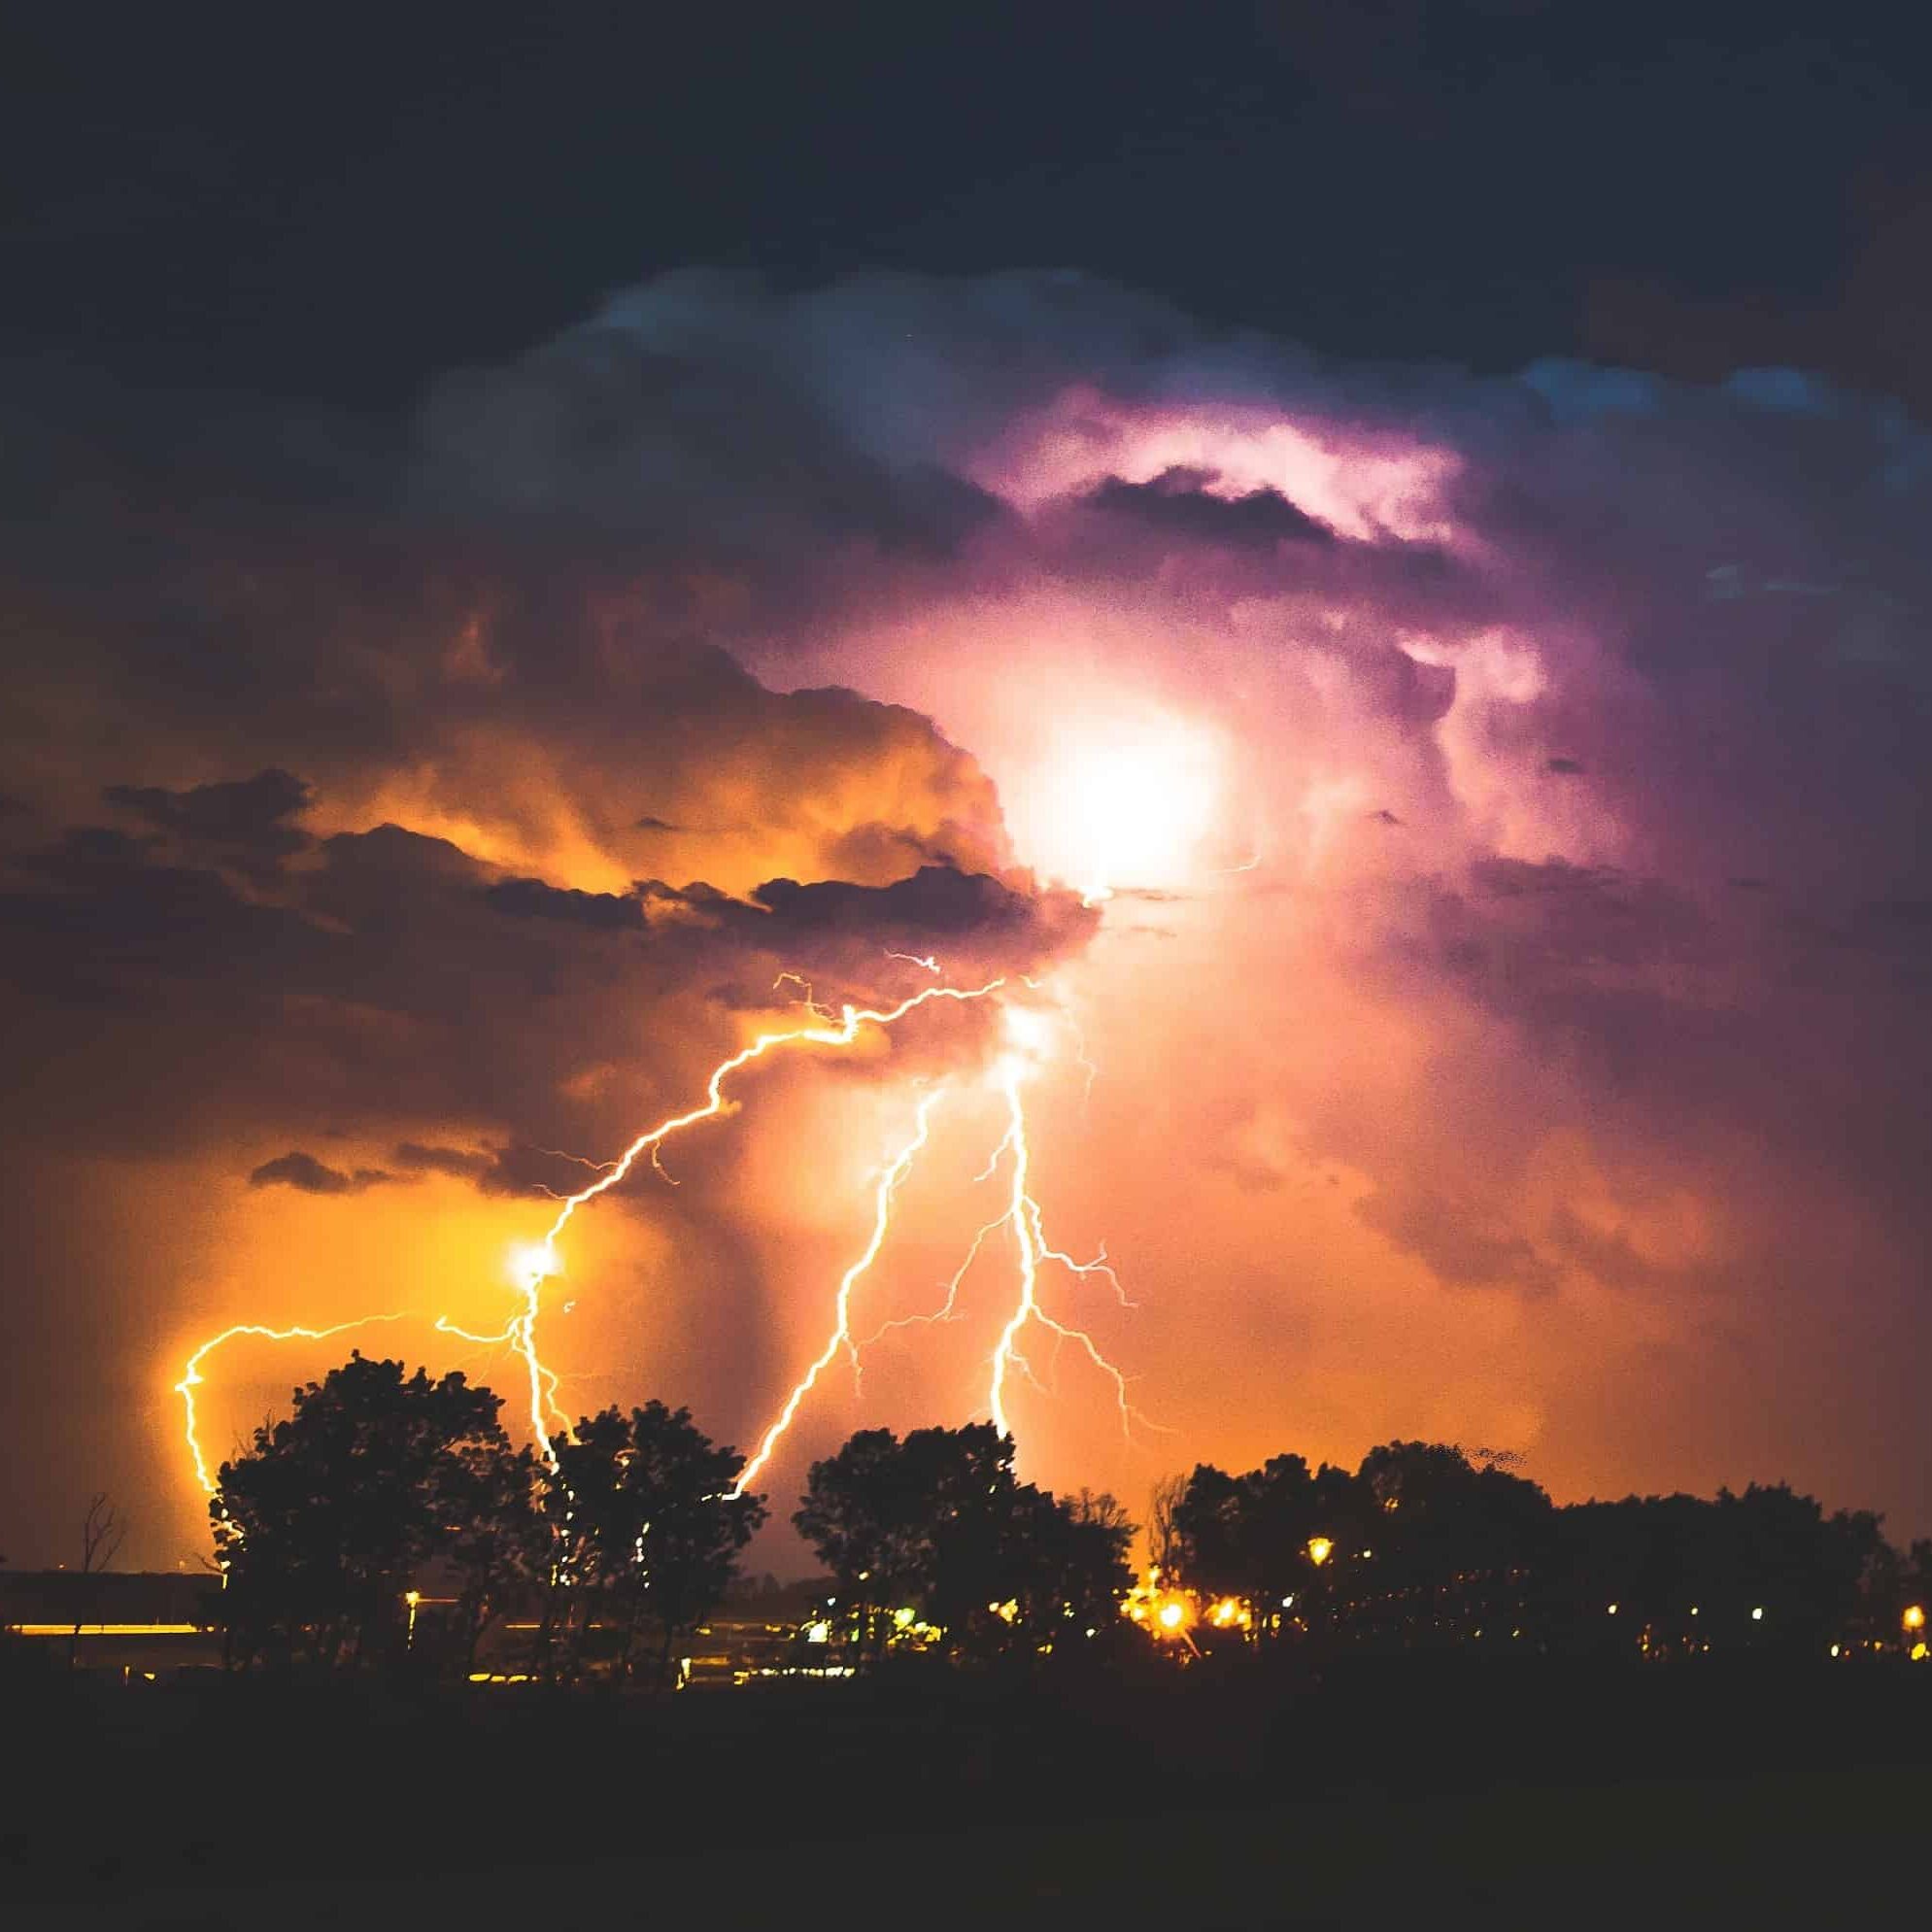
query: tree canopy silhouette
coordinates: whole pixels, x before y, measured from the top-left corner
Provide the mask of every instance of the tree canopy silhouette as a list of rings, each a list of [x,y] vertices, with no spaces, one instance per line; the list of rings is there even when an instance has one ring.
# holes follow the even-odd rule
[[[592,1620],[618,1633],[617,1676],[630,1676],[637,1638],[648,1629],[657,1636],[656,1676],[668,1683],[675,1646],[719,1603],[735,1575],[738,1555],[767,1514],[763,1496],[729,1494],[746,1462],[734,1448],[717,1446],[694,1424],[689,1410],[653,1401],[626,1415],[615,1406],[579,1422],[575,1431],[555,1438],[556,1475],[547,1486],[547,1508],[557,1533],[559,1575],[575,1598],[575,1616],[565,1621],[569,1657],[579,1662]]]
[[[1084,1507],[1064,1503],[1013,1475],[1013,1441],[990,1424],[915,1430],[901,1441],[887,1430],[863,1431],[809,1470],[806,1497],[792,1520],[834,1576],[853,1623],[859,1668],[875,1660],[898,1612],[941,1629],[953,1653],[982,1658],[1009,1651],[1035,1657],[1086,1638],[1088,1629],[1113,1636],[1119,1599],[1130,1580],[1124,1554],[1134,1533],[1110,1500],[1088,1498]]]
[[[406,1377],[401,1363],[356,1355],[295,1393],[290,1417],[257,1428],[250,1452],[222,1464],[210,1508],[219,1559],[227,1576],[221,1606],[230,1631],[248,1649],[270,1644],[326,1665],[382,1659],[400,1644],[407,1622],[403,1594],[420,1571],[438,1557],[454,1561],[465,1576],[472,1616],[485,1617],[499,1594],[530,1501],[531,1459],[512,1448],[498,1419],[500,1399],[455,1373],[433,1381],[423,1369]]]

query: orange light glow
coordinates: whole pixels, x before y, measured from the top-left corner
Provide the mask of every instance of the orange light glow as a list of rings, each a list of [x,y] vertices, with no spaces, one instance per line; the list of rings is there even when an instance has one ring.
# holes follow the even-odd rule
[[[1334,1546],[1332,1540],[1324,1536],[1317,1536],[1308,1541],[1306,1550],[1311,1563],[1318,1567],[1326,1563],[1332,1555]]]
[[[1925,1628],[1926,1620],[1926,1612],[1922,1605],[1914,1604],[1906,1609],[1902,1616],[1902,1627],[1908,1631],[1919,1631]]]
[[[22,1623],[4,1626],[7,1630],[25,1638],[71,1638],[77,1633],[83,1637],[136,1637],[197,1635],[204,1627],[191,1623],[84,1623],[77,1625],[70,1623]]]

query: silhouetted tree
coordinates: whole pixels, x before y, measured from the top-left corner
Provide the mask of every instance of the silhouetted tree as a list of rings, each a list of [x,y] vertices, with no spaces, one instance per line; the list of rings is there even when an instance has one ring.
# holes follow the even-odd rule
[[[1857,1620],[1892,1561],[1875,1514],[1841,1511],[1827,1518],[1817,1501],[1781,1486],[1753,1485],[1740,1496],[1723,1489],[1713,1501],[1681,1495],[1586,1503],[1557,1512],[1565,1554],[1566,1644],[1585,1648],[1642,1648],[1653,1655],[1701,1653],[1705,1647],[1817,1650]]]
[[[513,1449],[505,1442],[472,1441],[462,1443],[438,1473],[438,1513],[452,1528],[443,1553],[458,1584],[458,1607],[464,1674],[474,1671],[480,1643],[492,1622],[514,1606],[549,1595],[556,1551],[556,1535],[540,1505],[548,1469],[530,1448]]]
[[[918,1602],[927,1587],[931,1539],[927,1501],[915,1476],[908,1450],[889,1429],[856,1432],[834,1455],[810,1465],[806,1493],[792,1521],[838,1584],[839,1602],[855,1618],[856,1663],[862,1670],[875,1655],[883,1635],[883,1620],[897,1606]]]
[[[1207,1598],[1233,1598],[1249,1606],[1257,1639],[1327,1623],[1339,1581],[1358,1560],[1372,1505],[1365,1490],[1347,1471],[1325,1464],[1312,1473],[1300,1455],[1283,1455],[1237,1477],[1207,1464],[1196,1467],[1174,1508],[1172,1573],[1178,1580]],[[1318,1539],[1325,1545],[1320,1563],[1310,1552]]]
[[[1179,1561],[1181,1538],[1176,1525],[1176,1513],[1187,1492],[1189,1477],[1186,1474],[1175,1473],[1157,1479],[1149,1494],[1149,1560],[1164,1575],[1172,1575]]]
[[[1490,1640],[1542,1642],[1545,1634],[1534,1609],[1541,1579],[1547,1576],[1555,1536],[1552,1505],[1539,1485],[1493,1463],[1477,1468],[1458,1446],[1399,1441],[1372,1449],[1356,1473],[1370,1509],[1361,1526],[1362,1550],[1348,1552],[1364,1567],[1345,1570],[1362,1595],[1355,1620],[1358,1636],[1402,1647],[1434,1646],[1473,1640],[1478,1632]]]
[[[1116,1620],[1119,1598],[1130,1580],[1124,1553],[1135,1530],[1112,1498],[1090,1493],[1068,1503],[1014,1478],[1012,1441],[988,1424],[913,1431],[901,1441],[885,1430],[862,1432],[809,1472],[807,1495],[793,1520],[838,1581],[840,1601],[852,1610],[860,1665],[877,1657],[895,1610],[912,1609],[945,1632],[948,1649],[957,1656],[1039,1655]]]
[[[668,1682],[675,1646],[718,1604],[735,1574],[738,1555],[766,1515],[763,1497],[729,1495],[746,1460],[732,1448],[716,1446],[692,1421],[690,1411],[654,1401],[625,1416],[616,1407],[580,1421],[575,1432],[555,1439],[557,1469],[550,1487],[549,1512],[561,1529],[560,1575],[579,1602],[571,1655],[577,1657],[593,1618],[619,1631],[618,1677],[629,1676],[636,1640],[648,1626],[658,1635],[657,1676]]]
[[[476,1473],[510,1450],[497,1418],[500,1399],[456,1373],[433,1382],[422,1369],[406,1379],[401,1364],[358,1355],[294,1393],[291,1416],[257,1429],[250,1452],[222,1465],[210,1508],[219,1557],[228,1576],[220,1608],[248,1651],[273,1640],[326,1666],[380,1659],[398,1644],[405,1623],[401,1595],[415,1575],[436,1556],[457,1555],[459,1539],[475,1532]]]
[[[90,1579],[108,1570],[124,1540],[126,1528],[106,1491],[92,1494],[84,1515],[81,1532],[82,1556],[79,1568],[80,1582],[75,1595],[75,1623],[69,1640],[68,1660],[70,1671],[77,1666],[81,1630],[97,1591]]]
[[[1119,1633],[1121,1598],[1134,1580],[1126,1554],[1137,1528],[1111,1496],[1083,1490],[1068,1500],[1023,1483],[1007,1499],[1003,1584],[1015,1608],[1010,1629],[1031,1654],[1085,1654],[1085,1645],[1099,1639],[1106,1650]]]

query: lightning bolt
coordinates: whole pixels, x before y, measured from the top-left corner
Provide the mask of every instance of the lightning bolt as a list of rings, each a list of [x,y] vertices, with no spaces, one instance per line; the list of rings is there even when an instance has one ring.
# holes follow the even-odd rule
[[[835,1322],[825,1346],[791,1391],[778,1415],[765,1432],[755,1454],[740,1473],[730,1496],[741,1497],[768,1460],[819,1378],[842,1348],[850,1355],[856,1375],[859,1365],[858,1350],[852,1339],[850,1322],[852,1295],[857,1284],[876,1260],[888,1233],[894,1195],[929,1139],[931,1114],[945,1093],[942,1087],[924,1097],[917,1107],[915,1133],[880,1175],[874,1198],[874,1217],[870,1237],[859,1258],[844,1271],[835,1296]]]
[[[987,1407],[1000,1435],[1014,1434],[1005,1402],[1007,1375],[1015,1367],[1032,1380],[1031,1367],[1018,1349],[1018,1340],[1030,1324],[1036,1324],[1056,1336],[1057,1342],[1074,1341],[1113,1386],[1123,1430],[1131,1441],[1134,1422],[1158,1429],[1130,1403],[1127,1377],[1105,1357],[1088,1333],[1061,1322],[1046,1312],[1037,1299],[1040,1265],[1050,1261],[1082,1277],[1099,1274],[1110,1282],[1123,1305],[1132,1305],[1103,1250],[1094,1262],[1082,1264],[1047,1244],[1041,1210],[1029,1191],[1031,1157],[1021,1087],[1024,1068],[1016,1057],[1008,1056],[1000,1068],[999,1084],[1008,1103],[1007,1144],[1012,1156],[1009,1203],[1001,1222],[1012,1227],[1018,1258],[1020,1294],[992,1353]]]
[[[546,1460],[554,1461],[551,1432],[545,1423],[546,1386],[554,1391],[555,1379],[537,1354],[535,1335],[543,1281],[561,1269],[557,1244],[579,1209],[625,1180],[640,1158],[657,1150],[671,1135],[728,1112],[724,1084],[733,1074],[780,1047],[806,1044],[844,1047],[852,1044],[866,1025],[889,1027],[918,1008],[941,1000],[964,1003],[988,998],[1005,984],[1000,977],[976,988],[928,987],[888,1008],[861,1008],[847,1003],[836,1026],[821,1020],[786,1031],[761,1034],[748,1045],[720,1063],[710,1073],[702,1104],[664,1120],[637,1136],[596,1180],[563,1201],[532,1258],[521,1288],[525,1304],[496,1339],[508,1342],[525,1366],[532,1435]]]
[[[209,1355],[235,1338],[250,1337],[280,1341],[298,1339],[320,1340],[359,1327],[403,1319],[401,1313],[386,1313],[363,1316],[320,1329],[296,1326],[281,1330],[254,1324],[235,1324],[198,1345],[187,1359],[182,1378],[172,1390],[182,1398],[185,1411],[185,1435],[198,1483],[206,1495],[213,1496],[218,1490],[199,1439],[195,1390],[206,1382],[199,1370]]]
[[[1004,1226],[1013,1229],[1019,1264],[1020,1296],[1000,1336],[992,1357],[988,1408],[1001,1435],[1013,1433],[1005,1400],[1007,1376],[1015,1371],[1032,1382],[1033,1371],[1016,1344],[1030,1323],[1043,1327],[1061,1342],[1073,1340],[1112,1383],[1125,1434],[1135,1420],[1154,1428],[1130,1403],[1127,1377],[1105,1358],[1091,1336],[1049,1315],[1038,1301],[1040,1266],[1048,1261],[1081,1278],[1099,1275],[1110,1284],[1123,1306],[1133,1306],[1103,1246],[1094,1261],[1081,1263],[1047,1241],[1041,1208],[1030,1191],[1031,1156],[1021,1084],[1042,1041],[1039,1016],[1007,1006],[1005,1028],[1014,1047],[999,1063],[995,1080],[1006,1102],[1006,1127],[977,1180],[990,1178],[1002,1159],[1011,1156],[1010,1188],[1005,1211],[977,1231],[938,1310],[885,1322],[862,1344],[851,1338],[851,1299],[857,1283],[875,1262],[887,1236],[895,1194],[928,1140],[930,1114],[939,1096],[936,1092],[921,1103],[915,1134],[881,1175],[875,1194],[872,1231],[865,1248],[840,1279],[831,1333],[820,1353],[794,1387],[730,1493],[741,1496],[768,1461],[823,1373],[843,1348],[858,1372],[861,1349],[897,1327],[953,1320],[961,1288],[988,1237]]]
[[[861,1353],[893,1331],[913,1325],[935,1325],[956,1320],[959,1293],[966,1276],[976,1260],[987,1237],[1006,1224],[1003,1213],[1000,1218],[983,1226],[977,1231],[963,1262],[946,1285],[945,1299],[940,1307],[933,1311],[904,1315],[888,1320],[856,1346]]]
[[[1001,1228],[1012,1229],[1019,1270],[1019,1296],[1000,1330],[991,1360],[987,1407],[1001,1434],[1013,1433],[1006,1402],[1009,1375],[1034,1376],[1018,1343],[1032,1325],[1077,1345],[1112,1384],[1125,1432],[1136,1421],[1155,1428],[1130,1403],[1128,1380],[1085,1331],[1061,1322],[1040,1305],[1040,1271],[1049,1262],[1076,1277],[1103,1277],[1123,1305],[1133,1306],[1103,1246],[1092,1262],[1079,1262],[1047,1241],[1041,1208],[1030,1191],[1032,1162],[1021,1083],[1038,1060],[1049,1024],[1036,1010],[1002,1003],[1011,1050],[999,1061],[993,1082],[1005,1101],[1006,1126],[978,1179],[987,1180],[1010,1158],[1008,1199],[1003,1212],[978,1230],[936,1312],[887,1322],[863,1343],[853,1337],[852,1308],[857,1288],[875,1264],[888,1237],[896,1195],[929,1142],[932,1114],[949,1090],[938,1086],[918,1102],[913,1134],[877,1175],[869,1239],[837,1284],[831,1334],[789,1394],[729,1493],[740,1496],[769,1462],[814,1387],[842,1350],[859,1369],[861,1349],[894,1327],[954,1319],[961,1289],[988,1238]],[[517,1307],[501,1330],[484,1335],[438,1315],[436,1330],[479,1346],[508,1346],[523,1366],[532,1440],[554,1468],[554,1435],[568,1425],[558,1399],[560,1378],[542,1359],[536,1339],[545,1283],[563,1270],[559,1245],[576,1213],[626,1180],[641,1159],[652,1158],[672,1135],[735,1110],[725,1090],[734,1074],[781,1049],[798,1046],[850,1047],[867,1027],[889,1028],[919,1008],[942,1000],[963,1004],[992,999],[1007,984],[1002,976],[974,987],[930,986],[888,1007],[844,1006],[835,1021],[795,975],[780,975],[804,987],[805,1023],[763,1033],[712,1068],[699,1104],[663,1119],[635,1137],[614,1161],[583,1163],[596,1177],[561,1201],[542,1238],[515,1258]],[[201,1370],[211,1353],[234,1338],[322,1339],[368,1324],[403,1319],[390,1312],[319,1328],[236,1324],[195,1347],[175,1389],[184,1402],[186,1439],[200,1488],[213,1495],[216,1485],[200,1441],[194,1391],[205,1384]],[[891,954],[937,973],[936,959]]]
[[[635,1137],[616,1160],[593,1166],[598,1177],[562,1200],[541,1241],[524,1253],[517,1263],[516,1289],[521,1303],[501,1331],[480,1335],[438,1316],[436,1329],[480,1346],[508,1346],[523,1366],[532,1439],[554,1466],[553,1435],[568,1421],[558,1403],[559,1376],[542,1360],[536,1340],[544,1283],[562,1270],[558,1244],[578,1210],[624,1181],[641,1158],[655,1153],[669,1136],[731,1109],[723,1088],[733,1074],[778,1049],[797,1045],[850,1047],[867,1026],[890,1027],[913,1011],[939,1000],[966,1003],[991,998],[1006,983],[1000,977],[974,988],[930,986],[889,1007],[844,1006],[836,1022],[806,994],[807,1024],[763,1034],[711,1069],[701,1104],[667,1118]],[[399,1313],[366,1317],[322,1329],[237,1324],[195,1347],[174,1391],[184,1399],[186,1440],[200,1487],[211,1494],[214,1487],[199,1439],[194,1390],[205,1383],[199,1369],[211,1351],[237,1335],[252,1335],[273,1339],[322,1339],[370,1322],[403,1319]]]

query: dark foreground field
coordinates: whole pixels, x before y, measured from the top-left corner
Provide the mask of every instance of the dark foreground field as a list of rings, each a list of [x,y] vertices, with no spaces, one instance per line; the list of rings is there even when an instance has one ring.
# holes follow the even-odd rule
[[[1917,1921],[1932,1890],[1932,1670],[1608,1672],[1383,1663],[1307,1683],[1265,1686],[1251,1678],[1073,1687],[820,1684],[662,1699],[559,1698],[510,1691],[410,1697],[221,1680],[131,1688],[60,1684],[10,1702],[9,1751],[22,1790],[0,1832],[0,1895],[32,1902],[30,1923],[142,1928],[649,1925],[1024,1926],[1148,1917],[1195,1926],[1843,1923],[1867,1911]]]

